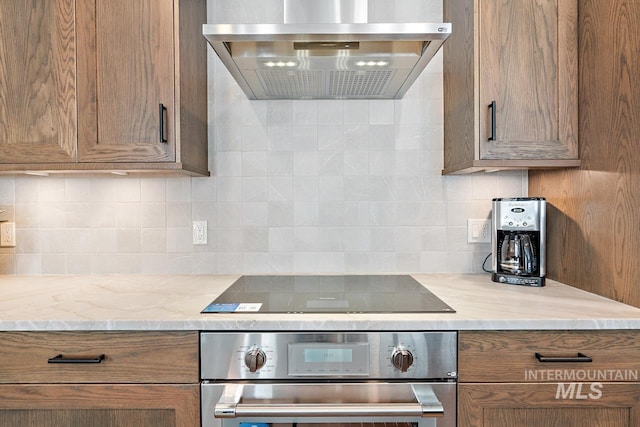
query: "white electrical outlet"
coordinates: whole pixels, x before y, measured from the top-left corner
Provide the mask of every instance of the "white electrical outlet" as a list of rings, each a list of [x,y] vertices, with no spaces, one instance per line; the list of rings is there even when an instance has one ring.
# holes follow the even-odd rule
[[[16,247],[16,231],[14,222],[2,222],[0,225],[0,247]]]
[[[468,227],[468,243],[491,243],[491,224],[490,220],[480,219],[467,219]]]
[[[193,245],[202,245],[207,244],[207,221],[193,221]]]

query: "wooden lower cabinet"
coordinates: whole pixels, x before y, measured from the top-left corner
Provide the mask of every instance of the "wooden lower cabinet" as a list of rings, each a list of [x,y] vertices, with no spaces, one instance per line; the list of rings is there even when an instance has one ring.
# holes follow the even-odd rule
[[[458,427],[635,427],[640,426],[640,383],[487,383],[459,384],[459,406]]]
[[[199,336],[198,331],[57,331],[25,332],[0,332],[0,427],[200,427],[200,392],[198,368],[199,364],[198,348]]]
[[[640,330],[538,330],[534,331],[460,331],[458,337],[458,427],[640,427]]]
[[[0,427],[164,427],[200,427],[199,406],[199,385],[157,385],[0,385]]]

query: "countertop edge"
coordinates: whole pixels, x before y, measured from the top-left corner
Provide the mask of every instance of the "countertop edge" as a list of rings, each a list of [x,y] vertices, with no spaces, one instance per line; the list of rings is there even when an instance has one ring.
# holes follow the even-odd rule
[[[299,331],[303,330],[314,331],[395,330],[416,331],[501,330],[629,330],[640,329],[640,318],[624,320],[618,319],[550,320],[544,321],[537,319],[515,321],[511,320],[453,320],[449,321],[431,320],[400,320],[395,321],[383,320],[378,321],[354,319],[349,321],[315,321],[307,319],[272,320],[247,319],[211,321],[194,320],[190,321],[137,321],[64,321],[0,321],[0,332],[73,331],[232,331],[243,330],[266,331]]]

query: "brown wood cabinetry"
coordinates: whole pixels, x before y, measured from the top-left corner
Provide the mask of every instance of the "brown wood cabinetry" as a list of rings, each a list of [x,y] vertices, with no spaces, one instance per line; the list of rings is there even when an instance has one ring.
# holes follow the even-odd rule
[[[199,385],[121,385],[0,385],[0,427],[7,427],[88,427],[196,427],[200,427],[199,406]]]
[[[640,333],[636,331],[492,331],[488,332],[460,331],[459,336],[459,376],[458,427],[577,427],[585,425],[603,427],[630,427],[640,425]]]
[[[468,173],[485,170],[542,168],[579,166],[578,152],[577,29],[577,1],[529,0],[510,2],[495,0],[449,0],[444,3],[444,22],[452,22],[452,34],[444,44],[444,92],[445,118],[444,173]]]
[[[637,0],[580,0],[579,40],[580,64],[580,146],[582,167],[578,170],[532,171],[529,175],[529,194],[547,197],[547,255],[547,277],[640,308],[640,259],[636,254],[640,253],[640,222],[637,217],[640,210],[640,181],[638,177],[640,169],[640,85],[636,82],[640,73],[640,6]]]
[[[198,332],[162,332],[0,332],[0,426],[30,426],[49,427],[58,426],[83,427],[87,426],[176,427],[200,425],[199,405]],[[68,363],[49,363],[50,359],[61,359]]]
[[[0,152],[9,154],[0,158],[0,172],[40,170],[63,171],[101,171],[106,170],[178,172],[194,175],[208,175],[207,138],[206,44],[200,28],[206,19],[206,3],[202,0],[57,0],[53,2],[37,0],[19,8],[10,3],[0,5],[0,17],[3,22],[13,22],[14,16],[29,31],[25,37],[17,29],[7,41],[2,34],[3,60],[12,65],[15,57],[23,59],[10,68],[0,67],[0,79],[18,83],[19,93],[11,93],[0,102],[0,118],[11,118],[6,127],[0,124]],[[48,17],[36,26],[31,22],[41,14]]]
[[[73,0],[42,0],[29,2],[7,1],[0,2],[0,113],[0,161],[4,170],[9,163],[74,162],[76,155],[76,86],[75,76],[76,54],[76,42]]]

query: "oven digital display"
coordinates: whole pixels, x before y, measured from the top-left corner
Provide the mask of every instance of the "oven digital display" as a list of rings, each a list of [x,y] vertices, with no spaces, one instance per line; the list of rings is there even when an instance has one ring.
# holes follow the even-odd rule
[[[353,352],[351,348],[304,348],[304,361],[307,363],[351,363],[353,360]]]
[[[295,376],[333,376],[337,375],[344,376],[367,376],[369,372],[369,356],[370,352],[368,343],[299,343],[288,344],[288,375]]]

